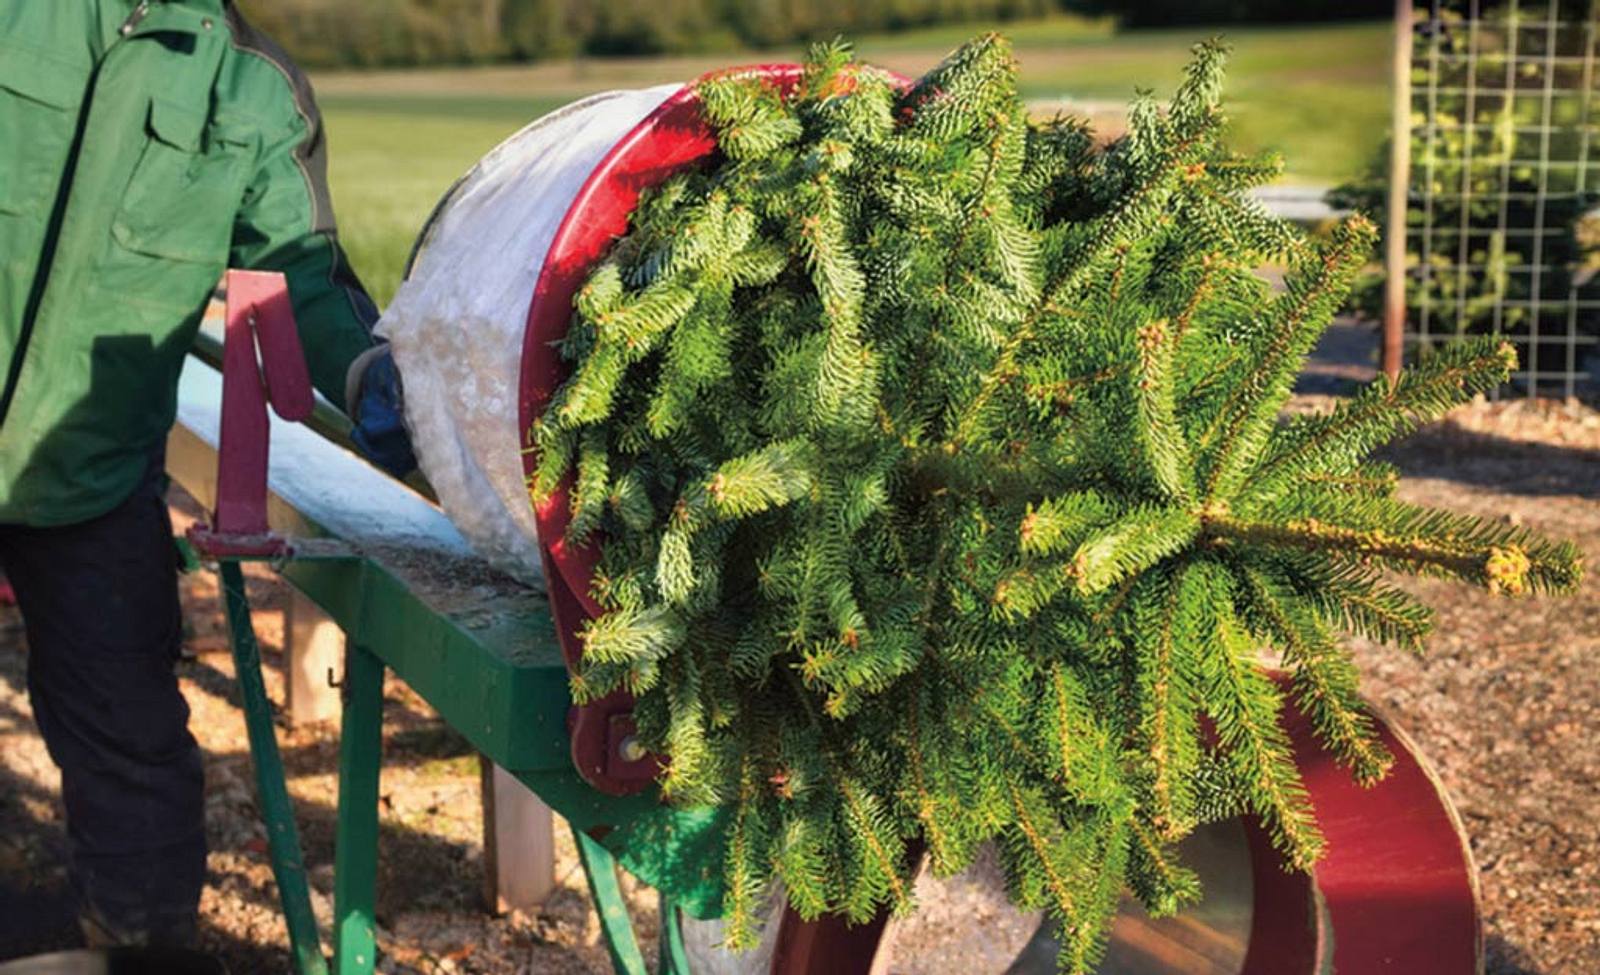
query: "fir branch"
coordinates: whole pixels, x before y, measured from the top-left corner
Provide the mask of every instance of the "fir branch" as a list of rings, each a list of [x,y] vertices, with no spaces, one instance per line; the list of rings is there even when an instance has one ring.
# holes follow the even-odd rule
[[[1140,329],[1137,336],[1139,368],[1135,384],[1135,393],[1139,411],[1137,427],[1145,465],[1166,499],[1173,502],[1189,501],[1193,493],[1193,461],[1177,419],[1173,361],[1175,342],[1174,334],[1165,320],[1155,320]]]
[[[1307,871],[1321,855],[1323,842],[1285,735],[1277,720],[1281,707],[1277,692],[1252,661],[1253,649],[1240,636],[1226,611],[1218,613],[1216,638],[1206,644],[1203,668],[1209,689],[1206,698],[1220,742],[1242,781],[1247,784],[1252,808],[1263,818],[1276,844],[1294,867]]]
[[[903,916],[910,913],[914,905],[905,881],[900,874],[905,857],[903,845],[894,840],[895,850],[890,849],[891,833],[875,797],[860,794],[859,787],[848,778],[843,778],[836,783],[851,828],[850,836],[858,839],[869,856],[878,880],[887,885],[891,909],[896,916]],[[855,923],[863,923],[871,919],[878,898],[857,896],[843,904],[845,916]]]
[[[827,877],[828,869],[827,858],[813,820],[797,816],[786,820],[774,859],[774,871],[784,886],[784,894],[799,916],[808,922],[827,912],[829,902]]]
[[[1283,650],[1285,664],[1289,666],[1300,709],[1311,718],[1323,742],[1363,785],[1373,785],[1385,776],[1395,760],[1378,736],[1373,723],[1360,702],[1358,678],[1346,652],[1320,627],[1314,616],[1298,607],[1292,595],[1248,567],[1235,571],[1251,617],[1259,621],[1258,631]]]
[[[1384,498],[1393,496],[1399,481],[1399,472],[1392,464],[1364,464],[1348,473],[1304,473],[1303,478],[1305,483],[1319,489],[1337,489],[1371,497]],[[1251,497],[1257,496],[1256,491],[1251,491]]]
[[[1519,595],[1530,591],[1560,593],[1573,591],[1582,575],[1581,558],[1573,545],[1548,543],[1517,527],[1384,500],[1342,506],[1343,511],[1321,510],[1309,516],[1279,520],[1246,520],[1223,514],[1210,515],[1203,521],[1206,534],[1251,545],[1311,552],[1343,553],[1359,559],[1376,561],[1404,571],[1447,575],[1482,586],[1496,594]]]
[[[1261,340],[1261,345],[1248,360],[1248,368],[1225,399],[1210,430],[1200,438],[1200,446],[1207,450],[1208,471],[1203,492],[1207,499],[1229,498],[1251,468],[1263,441],[1275,422],[1276,412],[1289,395],[1302,360],[1326,326],[1327,319],[1372,245],[1377,229],[1365,218],[1353,217],[1342,223],[1304,280],[1291,280],[1289,291],[1279,299]]]
[[[1240,195],[1241,186],[1218,185],[1218,181],[1190,180],[1188,188],[1209,213],[1194,213],[1195,220],[1204,220],[1213,237],[1231,243],[1234,253],[1262,260],[1304,260],[1312,256],[1308,238],[1287,221],[1271,215],[1258,200]],[[1213,163],[1207,167],[1210,172],[1227,171]]]
[[[942,875],[948,875],[959,869],[967,857],[958,851],[955,841],[950,832],[944,828],[940,807],[928,785],[920,711],[923,701],[923,688],[918,680],[908,696],[906,756],[912,807],[915,815],[921,824],[935,870]]]
[[[1193,649],[1205,636],[1201,613],[1205,612],[1207,579],[1191,566],[1183,566],[1172,579],[1146,578],[1133,594],[1131,608],[1135,630],[1135,647],[1140,706],[1139,725],[1151,772],[1149,815],[1158,830],[1170,839],[1181,836],[1193,826],[1193,793],[1189,782],[1198,757],[1198,721]]]
[[[1074,550],[1082,543],[1084,533],[1111,521],[1115,509],[1102,495],[1093,491],[1081,491],[1030,504],[1020,526],[1020,546],[1023,553],[1035,556],[1046,556]]]
[[[1493,337],[1452,342],[1417,368],[1404,371],[1396,382],[1382,377],[1326,415],[1296,422],[1278,442],[1252,477],[1251,496],[1268,497],[1307,473],[1344,474],[1372,450],[1435,419],[1473,395],[1491,390],[1505,380],[1517,363],[1513,346]]]
[[[992,602],[998,616],[1003,619],[1026,619],[1037,615],[1054,601],[1059,595],[1073,587],[1079,577],[1077,568],[1071,563],[1057,563],[1041,566],[1023,566],[1010,571],[1000,579],[993,592]]]
[[[709,510],[724,519],[742,519],[761,512],[786,505],[807,495],[812,489],[812,462],[805,444],[795,441],[779,441],[725,462],[702,485]]]
[[[590,429],[583,433],[578,456],[576,481],[570,499],[572,515],[566,534],[568,541],[582,543],[598,525],[604,512],[609,493],[609,459],[605,438],[598,430]]]
[[[531,449],[537,454],[536,467],[527,484],[530,499],[535,506],[542,506],[550,500],[567,475],[572,465],[578,442],[578,438],[572,430],[541,423],[534,428],[530,437],[534,445]]]
[[[1161,205],[1170,194],[1180,171],[1201,142],[1202,130],[1197,130],[1172,148],[1162,166],[1099,221],[1090,241],[1083,249],[1083,255],[1049,280],[1028,318],[1010,336],[992,364],[981,378],[977,394],[959,414],[953,425],[955,431],[945,440],[945,450],[956,450],[969,441],[979,420],[994,395],[1015,378],[1018,357],[1034,338],[1034,330],[1041,318],[1084,285],[1098,262],[1128,241],[1135,240],[1147,233],[1161,217]]]
[[[624,609],[611,612],[587,622],[582,631],[584,658],[586,662],[629,664],[659,660],[681,644],[687,634],[683,622],[674,614],[664,609]]]
[[[1024,800],[1022,790],[1013,782],[1007,781],[1007,789],[1011,804],[1012,820],[1045,877],[1045,885],[1056,913],[1060,918],[1076,920],[1078,916],[1077,899],[1068,880],[1059,870],[1054,861],[1054,849],[1046,839],[1043,830]]]
[[[1129,827],[1133,836],[1133,867],[1130,871],[1131,886],[1152,917],[1167,917],[1200,900],[1201,890],[1198,875],[1176,861],[1176,851],[1158,837],[1153,830],[1136,816],[1129,819]]]
[[[1101,592],[1149,568],[1163,559],[1180,551],[1191,543],[1200,531],[1201,519],[1195,514],[1184,509],[1141,506],[1133,509],[1122,518],[1093,534],[1077,548],[1071,564],[1079,593],[1090,594]]]
[[[1433,628],[1434,616],[1429,608],[1404,591],[1384,583],[1375,570],[1353,562],[1335,562],[1316,554],[1278,552],[1263,557],[1257,564],[1257,570],[1277,578],[1280,584],[1290,589],[1327,625],[1414,653],[1422,653],[1424,640]]]
[[[733,951],[746,951],[759,944],[761,919],[757,907],[761,901],[761,876],[754,866],[758,860],[755,849],[757,844],[752,834],[757,815],[754,809],[758,793],[755,783],[754,764],[747,752],[741,763],[739,778],[741,783],[728,834],[726,861],[729,867],[723,900],[725,937],[724,946]]]
[[[1171,332],[1171,341],[1174,346],[1182,342],[1192,326],[1196,314],[1204,303],[1212,296],[1214,285],[1213,280],[1224,259],[1220,254],[1212,252],[1204,255],[1201,264],[1201,274],[1199,279],[1191,290],[1189,298],[1183,308],[1173,320]]]

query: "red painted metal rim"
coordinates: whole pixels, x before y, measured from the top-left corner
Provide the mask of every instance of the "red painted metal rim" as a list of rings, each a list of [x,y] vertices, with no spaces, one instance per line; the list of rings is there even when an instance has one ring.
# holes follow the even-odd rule
[[[530,303],[522,353],[519,425],[524,437],[569,372],[552,344],[567,334],[574,296],[590,270],[627,229],[629,218],[643,190],[658,185],[675,173],[711,157],[718,150],[713,133],[701,117],[699,97],[692,83],[671,96],[624,136],[596,166],[572,202],[551,243]],[[560,574],[578,607],[593,617],[603,612],[588,591],[598,556],[597,545],[571,546],[564,537],[570,518],[568,486],[565,482],[545,504],[534,506],[546,578]],[[801,67],[793,64],[768,64],[730,70],[754,74],[787,91],[800,80]],[[531,476],[538,459],[530,449],[523,449],[524,471]]]
[[[1270,975],[1334,971],[1451,975],[1482,972],[1484,960],[1477,874],[1465,835],[1448,795],[1414,742],[1384,714],[1374,714],[1377,731],[1396,759],[1389,775],[1378,785],[1364,789],[1318,744],[1309,717],[1290,706],[1283,723],[1328,847],[1311,875],[1287,872],[1259,824],[1247,824],[1255,889],[1249,951],[1241,975]]]
[[[526,433],[570,372],[551,344],[565,336],[571,321],[573,299],[591,269],[627,229],[629,218],[642,192],[686,168],[711,158],[718,151],[714,134],[702,118],[695,83],[674,93],[618,141],[596,166],[578,192],[553,237],[530,302],[521,356],[519,415],[524,473],[531,476],[538,461]],[[563,579],[566,593],[555,613],[557,629],[569,666],[576,664],[578,647],[575,635],[583,620],[604,612],[589,590],[598,559],[598,542],[574,547],[564,537],[570,521],[570,476],[543,505],[535,505],[535,519],[546,580]],[[758,76],[787,95],[801,81],[803,69],[799,64],[772,63],[722,69],[703,76],[746,75]],[[895,84],[908,89],[913,80],[893,72],[884,72]]]
[[[591,269],[626,230],[641,192],[712,156],[718,148],[713,133],[702,117],[694,84],[675,92],[626,134],[603,157],[580,188],[553,237],[530,302],[522,350],[519,409],[524,475],[531,475],[538,460],[526,438],[533,421],[541,414],[569,372],[553,345],[568,332],[575,294]],[[590,585],[598,559],[598,542],[575,547],[564,538],[570,520],[569,477],[545,504],[535,506],[535,520],[556,632],[568,669],[575,672],[581,655],[580,627],[605,611],[591,596]],[[657,755],[626,763],[615,752],[612,729],[631,715],[634,699],[626,692],[618,691],[570,711],[567,722],[574,766],[585,781],[604,794],[619,796],[640,792],[650,787],[659,768]],[[798,82],[802,70],[796,65],[763,65],[731,70],[752,73],[787,91]]]
[[[1371,788],[1363,788],[1314,741],[1309,718],[1295,710],[1286,716],[1286,730],[1294,743],[1295,756],[1327,840],[1327,854],[1314,870],[1316,894],[1333,932],[1332,958],[1339,971],[1412,973],[1430,975],[1482,972],[1484,967],[1480,897],[1477,872],[1463,826],[1435,771],[1405,731],[1382,713],[1374,713],[1376,727],[1397,761],[1386,780]]]
[[[1265,830],[1253,817],[1244,820],[1253,881],[1251,928],[1240,975],[1322,975],[1329,972],[1464,975],[1484,970],[1477,875],[1465,837],[1448,796],[1412,740],[1384,714],[1375,715],[1378,732],[1397,760],[1387,779],[1365,790],[1318,743],[1308,718],[1292,705],[1285,711],[1284,724],[1327,843],[1327,854],[1310,875],[1286,869]],[[868,975],[873,969],[887,916],[881,913],[865,926],[850,927],[834,916],[807,922],[786,908],[780,927],[779,950],[771,969],[774,975]]]

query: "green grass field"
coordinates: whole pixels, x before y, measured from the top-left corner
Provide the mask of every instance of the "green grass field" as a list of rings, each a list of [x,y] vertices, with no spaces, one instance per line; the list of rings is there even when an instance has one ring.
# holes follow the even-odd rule
[[[328,128],[332,187],[344,239],[353,262],[381,304],[392,295],[414,237],[439,196],[483,153],[525,123],[556,107],[596,91],[691,79],[707,70],[738,63],[795,59],[798,49],[676,58],[581,60],[525,66],[322,74],[314,79]],[[1387,124],[1389,25],[1385,23],[1233,29],[1225,35],[1235,48],[1228,92],[1235,144],[1242,149],[1275,149],[1285,153],[1290,181],[1328,184],[1358,173],[1379,147]],[[1115,124],[1117,109],[1141,85],[1165,94],[1176,84],[1191,45],[1211,32],[1201,28],[1116,33],[1107,21],[1060,18],[1007,25],[1021,61],[1024,95],[1041,111],[1064,109]],[[859,39],[862,57],[910,75],[919,74],[978,28],[940,28]]]

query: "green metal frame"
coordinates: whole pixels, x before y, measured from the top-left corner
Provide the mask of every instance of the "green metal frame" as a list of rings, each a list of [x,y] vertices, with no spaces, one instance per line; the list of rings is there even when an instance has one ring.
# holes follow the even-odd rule
[[[717,810],[677,810],[662,804],[654,791],[623,798],[608,797],[585,784],[572,767],[566,720],[572,702],[547,600],[533,590],[501,595],[465,613],[429,604],[425,591],[383,556],[352,553],[281,496],[269,495],[269,521],[276,532],[306,543],[277,567],[284,578],[324,611],[347,635],[337,823],[332,971],[342,975],[368,975],[376,966],[375,905],[383,680],[390,668],[484,755],[516,776],[570,823],[578,837],[583,862],[618,972],[645,971],[614,873],[619,864],[663,893],[660,972],[688,975],[679,919],[682,910],[704,918],[720,911],[722,816]],[[312,911],[306,872],[262,676],[260,656],[238,560],[222,560],[219,569],[262,816],[296,967],[302,975],[329,973]],[[214,504],[217,454],[212,444],[180,422],[168,442],[168,472],[204,505]]]
[[[259,650],[250,614],[241,568],[237,561],[225,561],[219,567],[237,680],[240,689],[261,812],[267,832],[270,857],[288,928],[292,954],[302,975],[327,975],[328,968],[321,951],[298,834],[273,725],[271,708],[264,689]]]
[[[385,667],[377,657],[358,644],[347,644],[343,689],[345,697],[341,729],[339,786],[335,860],[334,955],[339,975],[360,975],[372,971],[376,958],[375,925],[375,897],[379,825],[378,805],[382,742],[382,691]]]
[[[385,662],[355,639],[347,643],[343,691],[335,865],[333,971],[339,975],[370,975],[376,964],[375,905],[378,835],[378,788],[382,757],[381,724]],[[261,670],[261,662],[239,559],[224,559],[218,566],[263,821],[267,829],[270,857],[297,970],[303,975],[328,975],[330,968],[322,953],[299,838]],[[617,875],[618,862],[613,852],[577,823],[573,823],[574,838],[617,975],[647,975]],[[664,975],[689,975],[690,969],[682,936],[680,908],[663,894],[658,971]],[[313,558],[300,569],[317,566],[312,579],[327,571],[375,572],[392,584],[393,578],[367,561],[351,557]],[[483,740],[503,745],[510,741],[535,751],[541,746],[537,737],[524,741],[484,720],[478,726]],[[460,704],[466,695],[490,692],[490,685],[469,678],[441,692],[440,700]],[[519,775],[562,787],[562,776],[548,771]],[[613,811],[606,803],[630,804],[607,797],[590,803],[597,816]],[[424,627],[402,644],[427,646],[429,631]],[[284,564],[285,576],[293,576],[294,559]]]
[[[581,830],[574,830],[573,834],[580,861],[584,869],[614,970],[619,975],[647,975],[648,971],[633,929],[625,898],[618,882],[616,861],[603,845]],[[659,902],[660,925],[658,940],[659,950],[657,971],[662,975],[691,975],[681,924],[681,912],[671,900],[663,896]]]

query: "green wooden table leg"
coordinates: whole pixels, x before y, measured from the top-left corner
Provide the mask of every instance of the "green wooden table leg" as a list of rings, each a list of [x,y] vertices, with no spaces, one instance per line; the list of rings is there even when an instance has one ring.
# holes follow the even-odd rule
[[[659,902],[660,928],[660,954],[658,968],[659,975],[692,975],[682,930],[682,914],[674,902],[663,895]]]
[[[382,692],[385,667],[380,659],[352,642],[346,651],[341,739],[335,874],[334,939],[335,959],[338,975],[370,975],[375,965],[375,896],[378,838],[378,796],[382,743]]]
[[[647,969],[633,930],[625,899],[619,885],[614,858],[608,850],[582,830],[574,829],[573,833],[614,969],[618,975],[647,975]]]
[[[260,658],[239,563],[224,560],[219,567],[224,593],[237,679],[241,693],[262,817],[267,830],[270,856],[296,965],[301,975],[327,975],[328,967],[321,950],[302,853],[261,670]]]

